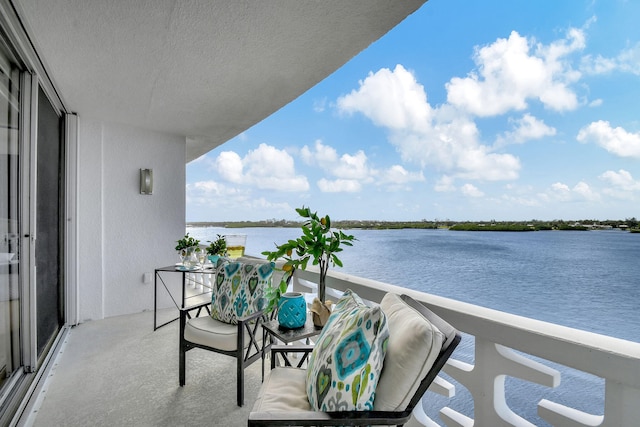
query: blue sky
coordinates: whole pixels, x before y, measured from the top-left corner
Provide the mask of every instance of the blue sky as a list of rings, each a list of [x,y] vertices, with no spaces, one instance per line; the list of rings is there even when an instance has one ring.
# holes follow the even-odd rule
[[[494,220],[611,219],[640,218],[640,27],[640,2],[616,0],[519,1],[431,0],[394,29],[302,96],[245,132],[187,165],[186,221],[297,219],[295,208],[304,205],[336,219],[421,220]]]

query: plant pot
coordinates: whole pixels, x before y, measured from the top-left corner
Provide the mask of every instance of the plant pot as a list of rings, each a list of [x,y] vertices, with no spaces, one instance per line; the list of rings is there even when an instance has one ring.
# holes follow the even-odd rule
[[[318,327],[322,327],[326,324],[331,313],[331,302],[328,301],[324,303],[322,302],[316,297],[313,302],[310,310],[312,314],[313,324]]]
[[[296,292],[289,292],[282,294],[278,303],[278,321],[281,327],[289,329],[294,329],[299,328],[305,325],[307,313],[306,308],[306,302],[302,293]]]

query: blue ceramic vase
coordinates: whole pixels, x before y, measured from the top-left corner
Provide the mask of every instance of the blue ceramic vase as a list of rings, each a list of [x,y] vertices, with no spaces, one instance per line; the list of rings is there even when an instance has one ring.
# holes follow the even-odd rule
[[[282,295],[278,303],[278,321],[281,327],[292,329],[303,327],[305,323],[307,314],[305,298],[302,293],[296,292],[287,292]]]

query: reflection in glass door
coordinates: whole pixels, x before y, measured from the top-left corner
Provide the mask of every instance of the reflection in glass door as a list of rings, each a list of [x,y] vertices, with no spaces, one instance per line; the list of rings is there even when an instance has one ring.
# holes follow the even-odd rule
[[[61,127],[61,119],[56,110],[50,102],[40,86],[38,92],[37,179],[36,204],[36,242],[35,246],[36,280],[37,355],[40,360],[45,355],[64,322],[64,305],[63,272],[61,267],[63,262],[63,218],[64,148]]]
[[[20,276],[19,262],[20,258],[19,219],[20,186],[19,137],[19,71],[9,60],[6,52],[0,43],[0,390],[4,389],[5,382],[20,365],[20,336],[19,323],[20,319],[19,290]]]

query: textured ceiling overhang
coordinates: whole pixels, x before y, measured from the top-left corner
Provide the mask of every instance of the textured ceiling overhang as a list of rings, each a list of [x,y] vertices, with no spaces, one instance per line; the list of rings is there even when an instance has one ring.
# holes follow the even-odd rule
[[[420,7],[426,0],[325,0],[321,1],[291,0],[234,1],[228,0],[12,0],[67,110],[86,117],[180,135],[187,139],[186,161],[192,160],[241,133],[293,100],[337,69]]]

